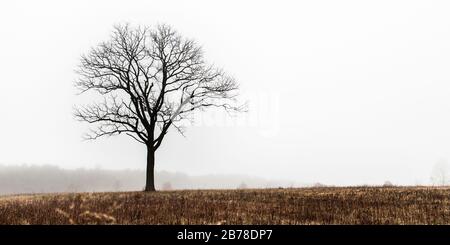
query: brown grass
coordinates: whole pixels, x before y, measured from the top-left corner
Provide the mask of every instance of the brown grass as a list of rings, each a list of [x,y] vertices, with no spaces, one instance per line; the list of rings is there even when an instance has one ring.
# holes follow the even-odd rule
[[[351,188],[316,188],[249,190],[220,190],[164,191],[154,193],[132,192],[31,195],[0,197],[0,224],[450,224],[450,189],[446,188],[406,187],[391,188],[369,187],[355,187]]]

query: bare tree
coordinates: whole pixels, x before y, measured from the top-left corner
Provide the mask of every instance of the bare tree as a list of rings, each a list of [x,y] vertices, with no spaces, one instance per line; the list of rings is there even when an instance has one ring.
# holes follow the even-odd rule
[[[435,164],[432,169],[431,176],[430,178],[433,185],[441,186],[445,186],[448,184],[449,176],[449,167],[448,163],[446,159],[439,159]]]
[[[170,128],[174,128],[184,135],[183,121],[192,120],[193,111],[203,111],[207,108],[222,108],[229,112],[239,111],[243,108],[236,105],[236,99],[238,86],[234,79],[226,74],[221,70],[207,64],[204,59],[202,49],[194,40],[184,38],[167,25],[160,25],[153,29],[145,27],[132,27],[128,24],[115,26],[109,41],[101,43],[81,58],[81,63],[77,71],[80,77],[76,83],[76,87],[83,93],[89,91],[95,92],[103,97],[101,101],[80,107],[75,109],[75,117],[79,120],[97,125],[86,135],[86,139],[96,139],[100,137],[124,134],[145,145],[147,149],[147,163],[145,191],[154,191],[154,174],[155,152],[161,145],[165,136]]]

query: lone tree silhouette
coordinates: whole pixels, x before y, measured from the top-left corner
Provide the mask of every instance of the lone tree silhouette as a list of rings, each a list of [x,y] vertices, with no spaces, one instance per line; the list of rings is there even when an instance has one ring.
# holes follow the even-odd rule
[[[193,40],[184,38],[168,25],[159,25],[154,29],[146,27],[132,27],[128,24],[115,26],[109,40],[100,44],[81,57],[81,63],[77,71],[80,77],[74,85],[83,93],[92,91],[102,96],[101,101],[75,108],[75,119],[96,125],[85,135],[86,139],[96,139],[100,137],[124,134],[145,145],[147,149],[147,163],[145,191],[154,191],[154,176],[155,152],[161,145],[165,136],[170,128],[175,128],[184,136],[183,121],[192,119],[194,111],[215,107],[224,109],[229,112],[240,111],[243,107],[237,106],[236,101],[238,86],[234,79],[226,74],[220,69],[206,63],[203,56],[202,48]]]

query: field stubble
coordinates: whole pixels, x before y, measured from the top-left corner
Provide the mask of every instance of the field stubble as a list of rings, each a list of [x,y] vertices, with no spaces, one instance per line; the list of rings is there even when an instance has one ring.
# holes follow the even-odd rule
[[[135,192],[103,193],[80,193],[10,196],[0,197],[0,224],[450,224],[450,188],[414,187],[357,187],[339,188],[263,189],[253,190],[208,190],[162,191],[153,193]]]

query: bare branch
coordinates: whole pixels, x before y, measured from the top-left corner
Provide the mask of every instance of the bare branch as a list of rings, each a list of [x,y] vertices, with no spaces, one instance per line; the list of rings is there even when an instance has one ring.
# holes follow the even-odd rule
[[[180,134],[184,135],[185,130],[181,123],[189,118],[195,110],[204,110],[212,107],[221,108],[228,112],[244,110],[236,102],[238,86],[234,79],[226,74],[221,70],[208,65],[203,58],[203,52],[200,46],[193,40],[184,38],[168,25],[160,25],[153,29],[142,27],[132,27],[128,24],[115,26],[109,41],[100,44],[82,57],[78,70],[79,78],[75,85],[81,93],[94,92],[104,97],[102,103],[95,103],[75,109],[74,115],[78,120],[90,123],[96,126],[88,135],[87,139],[96,139],[100,137],[124,134],[156,150],[161,144],[169,129],[173,126]]]

